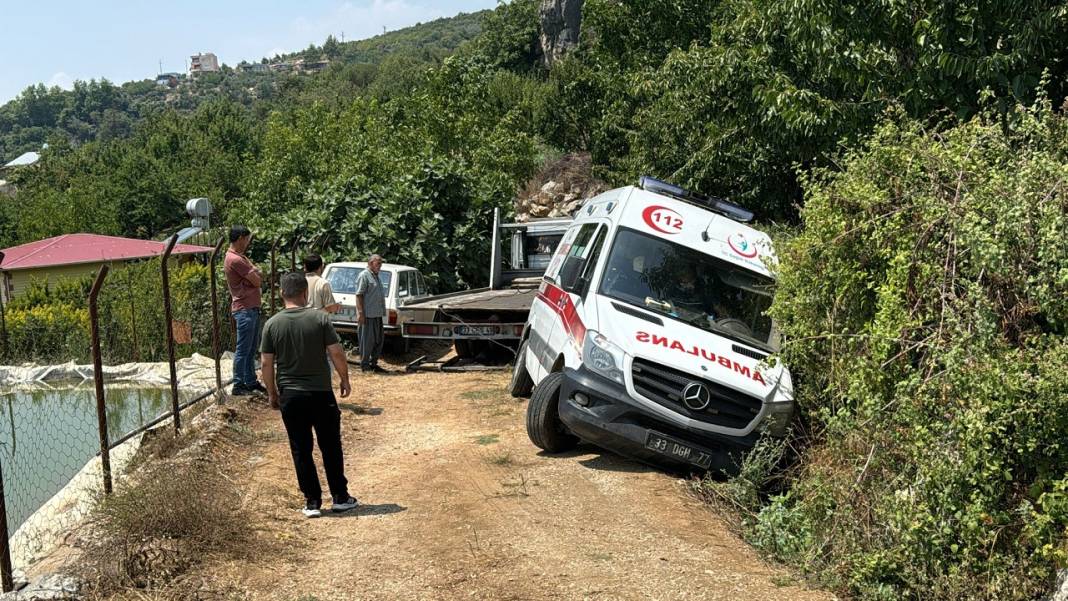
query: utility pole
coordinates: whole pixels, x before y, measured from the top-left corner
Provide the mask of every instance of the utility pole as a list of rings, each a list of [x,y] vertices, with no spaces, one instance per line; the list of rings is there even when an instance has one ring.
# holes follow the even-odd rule
[[[160,60],[159,63],[159,75],[162,75],[162,60]]]
[[[344,31],[341,31],[341,42],[344,43],[345,39],[345,35]]]

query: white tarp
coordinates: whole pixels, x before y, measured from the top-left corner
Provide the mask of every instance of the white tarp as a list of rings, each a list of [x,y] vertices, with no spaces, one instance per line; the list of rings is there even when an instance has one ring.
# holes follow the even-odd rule
[[[0,388],[22,388],[57,382],[93,381],[93,365],[80,365],[73,362],[56,365],[40,365],[28,363],[17,366],[0,366]],[[167,363],[128,363],[102,367],[106,382],[131,382],[143,385],[169,385],[169,368]],[[214,385],[214,360],[199,354],[176,361],[176,371],[180,386],[185,387],[202,385],[211,389]],[[224,383],[232,377],[233,353],[225,352],[221,361],[222,379]]]

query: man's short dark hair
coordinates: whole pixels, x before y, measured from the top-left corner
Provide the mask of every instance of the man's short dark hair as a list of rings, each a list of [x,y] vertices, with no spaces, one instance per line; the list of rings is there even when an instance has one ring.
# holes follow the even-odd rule
[[[322,258],[316,254],[310,254],[303,258],[304,271],[308,273],[317,271],[323,264]]]
[[[289,272],[282,276],[280,282],[280,290],[282,298],[286,300],[295,300],[301,297],[308,289],[308,283],[304,273],[300,272]]]
[[[229,241],[231,244],[243,237],[251,235],[251,232],[249,228],[243,225],[234,225],[230,227],[229,237]]]

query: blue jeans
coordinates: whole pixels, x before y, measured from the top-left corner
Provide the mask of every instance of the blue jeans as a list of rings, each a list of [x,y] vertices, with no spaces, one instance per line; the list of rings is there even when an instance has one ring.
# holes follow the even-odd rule
[[[260,308],[238,310],[233,315],[236,325],[237,339],[234,360],[234,385],[251,386],[257,382],[257,377],[255,371],[255,357],[258,350],[260,335]]]

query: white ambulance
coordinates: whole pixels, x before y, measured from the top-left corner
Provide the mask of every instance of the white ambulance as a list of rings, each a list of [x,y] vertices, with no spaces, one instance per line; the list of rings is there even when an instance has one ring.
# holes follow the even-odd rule
[[[754,215],[736,205],[646,177],[638,185],[613,190],[587,200],[557,248],[544,277],[524,331],[510,385],[514,397],[532,396],[527,411],[527,432],[533,443],[551,454],[571,449],[580,439],[643,461],[675,468],[732,472],[763,431],[784,436],[794,409],[790,372],[780,363],[772,367],[765,359],[777,350],[778,335],[774,322],[766,315],[775,282],[767,266],[774,258],[768,236],[744,224]]]

